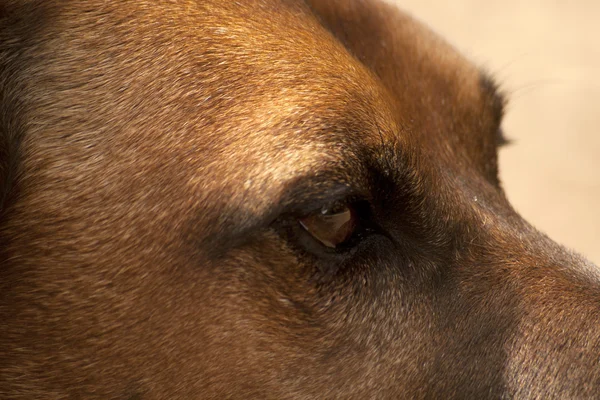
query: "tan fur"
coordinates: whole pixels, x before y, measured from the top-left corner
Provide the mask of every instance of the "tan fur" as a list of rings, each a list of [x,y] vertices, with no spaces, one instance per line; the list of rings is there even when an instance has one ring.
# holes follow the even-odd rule
[[[395,398],[593,398],[600,388],[599,289],[596,269],[535,231],[511,209],[498,183],[496,137],[503,101],[480,71],[422,25],[388,5],[366,0],[162,1],[47,1],[9,0],[0,5],[0,399]],[[329,198],[333,187],[368,187],[369,202],[390,239],[378,236],[345,263],[329,262],[307,254],[287,230],[298,203]]]

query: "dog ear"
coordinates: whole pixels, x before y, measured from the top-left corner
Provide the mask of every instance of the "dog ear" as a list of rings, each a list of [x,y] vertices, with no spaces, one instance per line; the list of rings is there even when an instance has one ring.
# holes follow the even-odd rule
[[[352,53],[365,65],[377,74],[384,81],[389,80],[394,71],[405,70],[402,65],[410,55],[405,47],[410,45],[410,40],[404,40],[405,32],[414,22],[398,11],[395,7],[377,0],[359,0],[355,1],[337,0],[306,0],[323,25]]]
[[[356,57],[380,78],[387,87],[398,96],[408,92],[407,86],[428,84],[437,85],[446,78],[438,75],[445,69],[452,78],[448,81],[456,80],[455,72],[463,70],[469,63],[458,54],[455,50],[429,29],[391,4],[378,0],[305,0],[324,26]],[[419,75],[418,83],[409,75],[410,71]],[[424,82],[423,78],[431,78],[430,82]],[[421,91],[428,88],[420,87]]]

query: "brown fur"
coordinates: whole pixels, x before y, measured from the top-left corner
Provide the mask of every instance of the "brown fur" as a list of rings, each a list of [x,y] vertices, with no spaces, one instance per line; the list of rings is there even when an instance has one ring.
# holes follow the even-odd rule
[[[600,288],[596,268],[550,241],[520,218],[508,204],[497,178],[497,141],[503,101],[488,78],[427,29],[389,5],[364,0],[162,1],[57,1],[4,0],[0,10],[0,399],[390,398],[594,398],[600,389]],[[346,189],[364,194],[386,235],[370,236],[351,257],[322,257],[304,249],[291,225],[309,207],[316,209]]]

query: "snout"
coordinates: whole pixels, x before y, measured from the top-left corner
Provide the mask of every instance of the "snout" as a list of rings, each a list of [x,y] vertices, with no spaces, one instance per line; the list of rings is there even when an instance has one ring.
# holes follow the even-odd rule
[[[597,397],[600,384],[600,278],[598,267],[580,256],[558,245],[526,224],[519,224],[500,235],[498,230],[472,242],[471,255],[458,262],[456,275],[450,280],[456,283],[454,295],[445,299],[452,310],[448,324],[454,328],[454,337],[463,338],[451,346],[462,353],[455,360],[471,360],[467,365],[467,370],[457,364],[446,366],[459,379],[469,380],[473,377],[488,377],[492,374],[490,366],[495,365],[497,369],[495,382],[501,389],[495,394],[493,379],[488,380],[491,396],[524,399],[541,398],[573,399]]]
[[[581,257],[543,240],[543,250],[532,256],[525,256],[520,264],[518,284],[515,288],[517,325],[515,332],[506,343],[506,350],[509,355],[505,376],[509,391],[517,398],[547,398],[551,396],[558,398],[593,398],[598,395],[600,384],[600,335],[598,331],[600,324],[600,283],[597,267]]]

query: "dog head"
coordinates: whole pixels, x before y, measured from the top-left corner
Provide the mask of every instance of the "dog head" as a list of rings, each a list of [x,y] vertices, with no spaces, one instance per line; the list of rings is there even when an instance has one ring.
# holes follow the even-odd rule
[[[591,396],[600,388],[599,286],[596,268],[557,245],[528,225],[508,204],[498,180],[497,151],[504,100],[492,80],[420,24],[389,5],[370,2],[272,0],[239,2],[213,1],[9,1],[0,6],[0,301],[0,395],[7,398],[184,398],[569,398]]]

